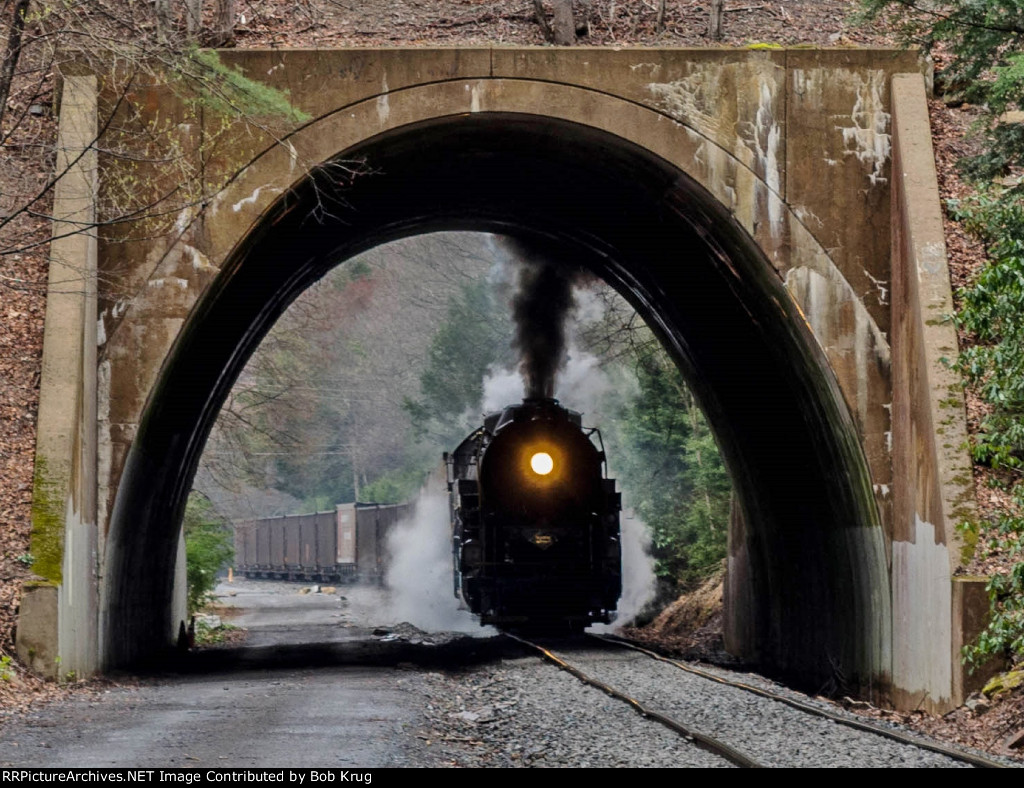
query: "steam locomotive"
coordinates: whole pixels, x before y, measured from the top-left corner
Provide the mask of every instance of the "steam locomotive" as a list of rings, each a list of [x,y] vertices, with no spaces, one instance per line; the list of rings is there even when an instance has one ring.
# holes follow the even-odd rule
[[[605,451],[597,428],[583,428],[580,413],[566,409],[553,399],[529,399],[486,416],[482,425],[445,457],[451,502],[454,589],[463,606],[478,616],[482,625],[492,624],[506,630],[550,634],[578,632],[594,622],[610,622],[621,592],[620,499],[613,479],[606,478]]]

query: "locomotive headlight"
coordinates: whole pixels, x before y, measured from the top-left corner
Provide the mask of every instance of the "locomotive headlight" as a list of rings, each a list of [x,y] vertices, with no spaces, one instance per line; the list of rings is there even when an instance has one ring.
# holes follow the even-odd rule
[[[543,476],[550,474],[554,467],[554,463],[551,455],[545,452],[538,452],[533,454],[530,460],[531,469],[537,474]]]

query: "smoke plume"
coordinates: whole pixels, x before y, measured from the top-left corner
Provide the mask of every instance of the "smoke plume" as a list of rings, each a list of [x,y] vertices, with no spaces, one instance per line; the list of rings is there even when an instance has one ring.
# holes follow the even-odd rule
[[[514,346],[520,354],[520,371],[524,381],[526,398],[549,398],[554,396],[556,373],[564,362],[566,350],[566,331],[565,322],[574,304],[572,293],[572,275],[548,262],[539,254],[519,241],[511,241],[513,248],[518,252],[521,261],[518,282],[518,291],[513,300],[513,316],[516,327]]]

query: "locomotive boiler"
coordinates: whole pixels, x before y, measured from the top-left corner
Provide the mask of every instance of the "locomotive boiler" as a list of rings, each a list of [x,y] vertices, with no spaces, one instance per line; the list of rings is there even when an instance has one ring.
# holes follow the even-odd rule
[[[598,430],[582,426],[580,413],[566,409],[553,399],[529,399],[486,416],[482,425],[445,457],[451,498],[453,563],[455,593],[464,606],[479,617],[480,622],[513,631],[576,633],[594,622],[610,622],[621,592],[620,499],[614,480],[606,477],[606,458]]]

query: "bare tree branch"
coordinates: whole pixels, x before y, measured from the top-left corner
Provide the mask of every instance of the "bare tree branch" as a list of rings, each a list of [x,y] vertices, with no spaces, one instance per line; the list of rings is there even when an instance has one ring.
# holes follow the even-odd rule
[[[2,129],[2,124],[14,74],[21,54],[23,33],[30,0],[15,0],[12,15],[11,24],[2,66],[0,66],[0,129]]]

